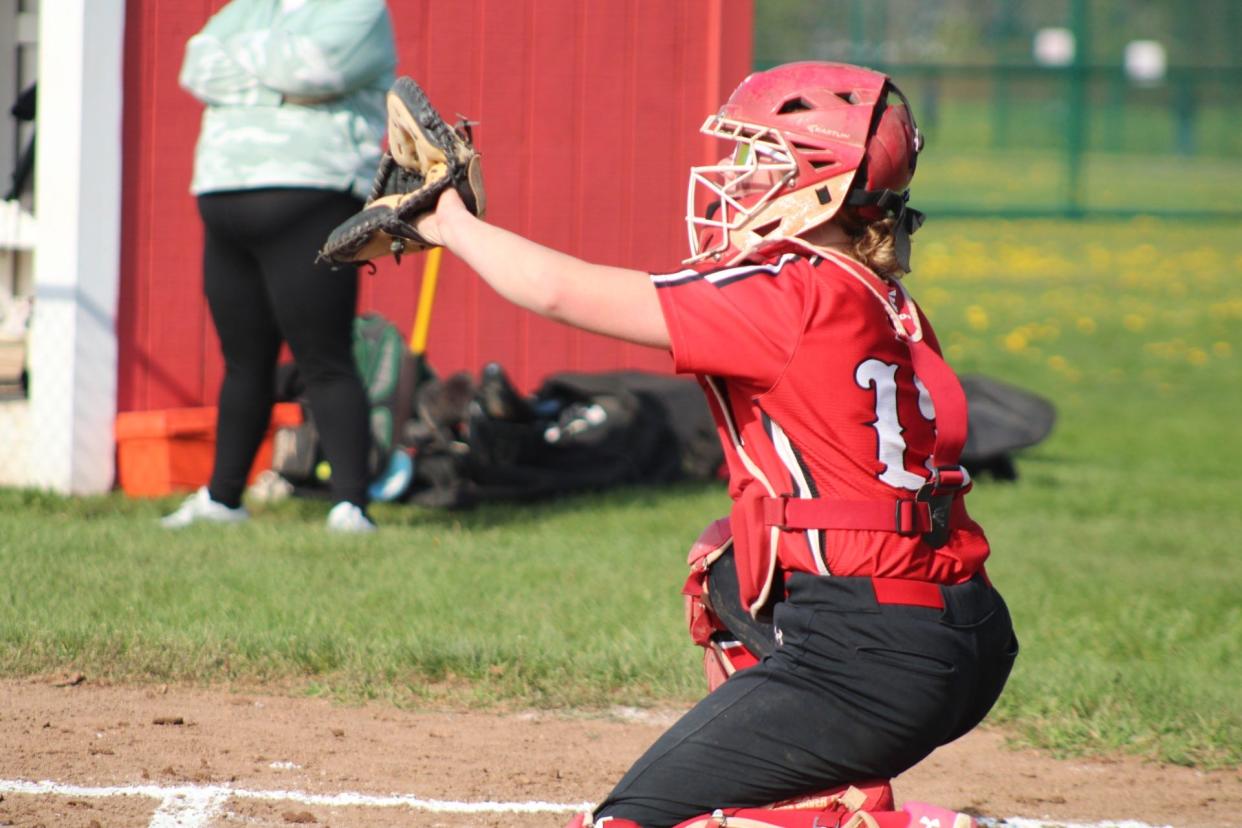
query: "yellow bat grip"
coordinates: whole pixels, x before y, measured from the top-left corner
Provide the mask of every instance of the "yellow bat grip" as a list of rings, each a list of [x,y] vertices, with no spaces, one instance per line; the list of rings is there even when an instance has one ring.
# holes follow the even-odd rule
[[[435,294],[439,268],[442,254],[442,247],[434,247],[427,252],[422,277],[419,300],[415,321],[410,341],[410,351],[417,355],[423,354],[426,349],[431,310]]]

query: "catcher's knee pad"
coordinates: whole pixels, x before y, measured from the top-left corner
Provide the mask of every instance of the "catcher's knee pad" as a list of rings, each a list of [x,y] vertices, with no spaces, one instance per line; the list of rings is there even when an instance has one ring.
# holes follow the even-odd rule
[[[894,810],[891,786],[887,781],[878,780],[840,787],[765,807],[722,809],[680,823],[676,828],[799,828],[824,828],[829,825],[844,828],[978,828],[977,822],[969,815],[922,802],[906,802],[901,810]]]
[[[610,817],[604,817],[597,821],[593,821],[592,815],[586,811],[575,814],[563,828],[643,828],[639,824],[629,820]]]
[[[724,825],[739,828],[825,828],[829,826],[865,826],[869,828],[895,828],[876,819],[877,814],[892,813],[893,801],[891,785],[887,780],[871,780],[850,785],[843,785],[761,807],[720,809],[682,822],[675,828],[719,828]],[[945,828],[957,828],[946,824]]]
[[[722,518],[708,525],[690,549],[687,562],[691,571],[682,590],[685,600],[685,618],[692,640],[704,649],[704,673],[710,690],[714,690],[734,673],[758,663],[759,656],[731,630],[721,616],[730,614],[736,616],[745,612],[739,605],[737,613],[726,613],[714,603],[710,584],[719,580],[711,577],[713,567],[729,561],[732,553],[732,537],[729,518]],[[735,577],[731,566],[726,577]],[[722,596],[716,595],[715,600],[720,600]]]
[[[930,826],[941,828],[978,828],[978,822],[970,815],[922,802],[911,801],[905,803],[900,813],[907,815],[908,821],[901,828],[923,828]]]
[[[809,794],[775,803],[769,808],[776,810],[823,811],[828,810],[851,812],[860,810],[875,811],[891,810],[894,806],[894,799],[890,780],[876,779],[831,787]]]

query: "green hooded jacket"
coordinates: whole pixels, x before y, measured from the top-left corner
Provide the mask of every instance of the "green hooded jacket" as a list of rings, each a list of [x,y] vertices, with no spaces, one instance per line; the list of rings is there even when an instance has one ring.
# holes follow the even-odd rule
[[[301,187],[348,191],[365,200],[378,162],[386,122],[385,95],[395,78],[396,52],[391,20],[384,0],[232,0],[188,41],[179,80],[182,87],[206,105],[195,153],[192,194],[273,187]]]

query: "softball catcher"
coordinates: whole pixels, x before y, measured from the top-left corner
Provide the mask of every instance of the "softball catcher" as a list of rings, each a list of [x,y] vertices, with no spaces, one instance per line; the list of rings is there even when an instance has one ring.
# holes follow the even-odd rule
[[[591,815],[578,815],[570,825],[649,826],[970,826],[971,817],[917,802],[895,811],[889,780],[980,723],[1000,694],[1018,650],[1006,605],[983,571],[989,542],[963,504],[971,479],[958,460],[966,435],[966,400],[929,324],[900,279],[909,270],[910,238],[924,218],[906,202],[922,140],[908,103],[889,77],[855,65],[801,61],[750,75],[701,129],[731,149],[718,163],[691,169],[686,218],[692,256],[678,270],[655,274],[585,262],[482,221],[482,178],[469,136],[444,126],[412,81],[400,80],[389,97],[389,141],[396,164],[422,182],[412,194],[385,195],[330,239],[323,255],[348,262],[412,244],[446,246],[508,300],[535,313],[593,332],[670,351],[677,371],[698,377],[717,423],[730,474],[731,514],[709,527],[690,553],[691,573],[684,590],[692,636],[704,647],[711,692],[652,745]]]

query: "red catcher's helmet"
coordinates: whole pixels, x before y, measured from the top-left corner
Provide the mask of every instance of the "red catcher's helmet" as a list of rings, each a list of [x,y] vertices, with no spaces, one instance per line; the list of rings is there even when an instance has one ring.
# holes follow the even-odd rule
[[[863,217],[873,220],[897,214],[909,233],[915,229],[922,215],[904,207],[922,140],[905,97],[887,75],[853,65],[811,61],[786,64],[747,76],[717,113],[707,119],[700,131],[735,143],[732,155],[717,164],[691,168],[687,213],[692,262],[707,258],[739,260],[765,244],[787,241],[804,244],[798,236],[832,219],[844,205],[856,206]],[[700,187],[709,190],[709,207],[701,216],[697,206]]]

